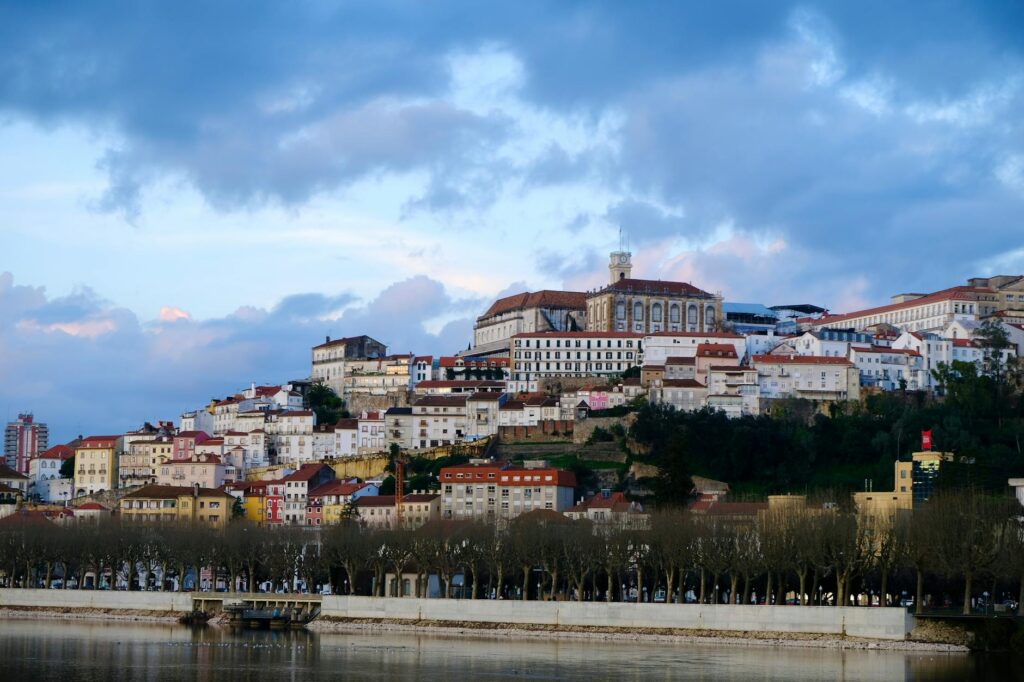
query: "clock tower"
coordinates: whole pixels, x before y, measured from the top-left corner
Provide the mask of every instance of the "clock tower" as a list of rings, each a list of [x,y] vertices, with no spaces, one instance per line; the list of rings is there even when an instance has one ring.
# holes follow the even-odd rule
[[[631,252],[620,250],[611,253],[609,262],[610,280],[612,284],[622,279],[630,279],[632,266],[631,261]]]

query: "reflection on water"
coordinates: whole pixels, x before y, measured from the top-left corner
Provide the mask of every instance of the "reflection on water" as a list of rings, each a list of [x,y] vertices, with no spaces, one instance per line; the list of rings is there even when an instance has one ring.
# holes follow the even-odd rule
[[[563,640],[462,639],[383,632],[371,635],[316,634],[308,632],[237,632],[213,627],[193,630],[179,625],[81,623],[39,620],[0,621],[0,679],[40,682],[72,680],[262,680],[433,680],[444,682],[467,680],[701,680],[706,681],[753,680],[797,682],[803,680],[1019,680],[1001,657],[905,652],[661,644]]]

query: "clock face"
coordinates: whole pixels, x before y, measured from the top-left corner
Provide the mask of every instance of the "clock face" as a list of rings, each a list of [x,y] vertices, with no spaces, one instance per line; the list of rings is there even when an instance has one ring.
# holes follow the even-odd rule
[[[628,258],[625,254],[621,254],[618,259],[620,264],[624,264],[627,262]]]

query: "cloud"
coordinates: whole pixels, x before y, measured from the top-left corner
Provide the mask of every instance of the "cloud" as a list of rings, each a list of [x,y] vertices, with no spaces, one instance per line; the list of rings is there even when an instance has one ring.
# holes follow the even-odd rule
[[[85,288],[63,297],[49,297],[42,288],[16,285],[11,272],[0,272],[0,373],[5,379],[0,389],[0,403],[15,409],[31,409],[50,426],[55,442],[80,433],[126,430],[146,420],[172,418],[212,397],[229,394],[252,381],[277,383],[309,375],[309,349],[325,336],[368,334],[387,344],[393,352],[451,353],[463,348],[470,337],[472,318],[465,314],[479,308],[480,301],[453,298],[438,281],[421,276],[394,283],[371,300],[362,301],[345,292],[333,295],[301,294],[286,297],[272,307],[245,306],[224,317],[197,320],[175,306],[163,306],[157,319],[145,321]],[[433,319],[448,317],[433,333],[427,329]]]

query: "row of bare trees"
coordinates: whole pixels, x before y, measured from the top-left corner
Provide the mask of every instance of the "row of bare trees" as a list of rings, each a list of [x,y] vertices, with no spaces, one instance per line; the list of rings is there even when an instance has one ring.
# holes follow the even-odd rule
[[[877,594],[882,605],[900,603],[899,594],[911,594],[918,611],[924,606],[926,587],[963,586],[963,611],[968,614],[978,586],[1013,585],[1024,598],[1024,543],[1018,511],[1003,501],[963,491],[941,495],[913,512],[891,518],[859,516],[846,511],[787,507],[765,511],[756,520],[714,519],[672,509],[652,514],[642,528],[617,528],[570,520],[552,513],[526,514],[501,529],[485,523],[433,523],[416,530],[377,530],[351,522],[320,529],[262,528],[237,521],[220,530],[202,526],[146,525],[116,521],[61,527],[45,524],[5,524],[0,531],[0,575],[7,586],[109,587],[115,589],[224,589],[230,591],[325,586],[338,593],[401,596],[629,601],[828,604],[864,603],[864,595]],[[200,583],[201,572],[211,578]]]

